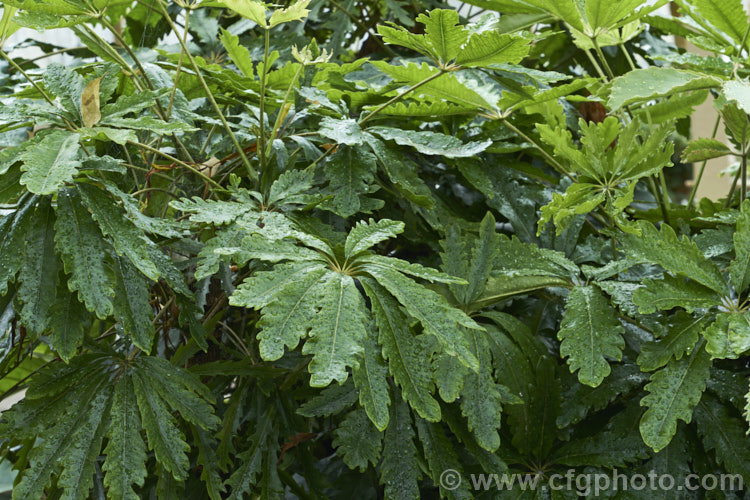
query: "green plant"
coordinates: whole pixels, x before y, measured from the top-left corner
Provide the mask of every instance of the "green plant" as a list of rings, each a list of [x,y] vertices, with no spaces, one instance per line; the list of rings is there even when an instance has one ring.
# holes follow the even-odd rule
[[[739,474],[750,484],[748,357],[750,346],[750,201],[745,199],[750,103],[749,22],[740,0],[679,0],[680,18],[657,15],[662,2],[582,0],[473,0],[454,10],[433,1],[299,1],[272,7],[253,0],[137,0],[14,0],[3,2],[0,40],[0,400],[25,388],[24,398],[0,416],[0,457],[16,470],[13,498],[213,498],[418,498],[577,497],[572,491],[472,491],[468,480],[451,490],[440,482],[442,472],[550,475],[623,469],[684,477],[717,472]],[[691,193],[681,191],[687,165],[726,155],[738,157],[732,190],[720,201],[694,199],[702,168]],[[2,48],[19,27],[72,29],[82,46],[71,50],[36,41],[44,56],[28,59]],[[693,109],[712,98],[732,144],[709,138],[687,140]],[[684,37],[713,55],[698,57],[666,42],[665,35]],[[699,491],[694,498],[741,498],[742,492]],[[652,490],[606,493],[618,498],[653,498]],[[63,52],[74,64],[46,63]]]

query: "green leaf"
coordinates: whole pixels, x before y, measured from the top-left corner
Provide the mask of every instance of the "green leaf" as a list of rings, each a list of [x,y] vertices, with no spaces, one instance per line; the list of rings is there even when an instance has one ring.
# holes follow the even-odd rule
[[[262,308],[263,315],[258,324],[260,331],[257,336],[260,342],[260,354],[263,359],[271,361],[278,359],[284,354],[284,345],[293,350],[298,344],[300,339],[307,331],[316,314],[319,297],[316,293],[316,288],[327,272],[324,266],[318,263],[284,263],[276,266],[273,271],[260,273],[248,279],[240,285],[230,299],[230,305],[258,308]]]
[[[614,79],[608,104],[608,108],[615,110],[634,102],[652,99],[656,97],[664,97],[688,91],[718,87],[721,83],[718,79],[698,73],[671,68],[654,66],[647,69],[637,69]]]
[[[567,358],[571,373],[579,369],[578,376],[581,383],[594,387],[598,386],[611,371],[606,357],[622,360],[622,349],[626,346],[622,337],[624,329],[617,319],[616,312],[598,288],[589,285],[573,287],[568,297],[558,336],[561,341],[560,350],[561,355]]]
[[[502,34],[493,30],[473,34],[466,45],[462,48],[456,59],[456,64],[466,67],[486,67],[496,64],[517,64],[528,55],[530,48],[529,40],[522,36],[506,34]]]
[[[582,18],[581,12],[577,9],[577,4],[575,0],[525,0],[525,3],[546,11],[580,31],[583,31]],[[524,10],[524,12],[534,12],[534,10]]]
[[[168,93],[168,89],[151,90],[145,89],[145,90],[128,94],[120,95],[115,102],[103,106],[101,110],[102,117],[122,117],[129,114],[139,114],[144,110],[151,107],[161,97]]]
[[[342,385],[336,384],[332,384],[325,388],[316,396],[308,400],[297,409],[297,413],[306,417],[312,417],[327,416],[337,414],[346,409],[348,409],[356,403],[358,399],[358,395],[352,383],[348,382]]]
[[[248,49],[240,44],[238,36],[234,35],[228,31],[222,28],[221,33],[220,40],[232,62],[236,65],[243,75],[249,78],[254,78],[254,74],[252,60]]]
[[[690,313],[697,308],[708,308],[721,304],[721,296],[709,288],[692,281],[687,281],[683,278],[665,275],[663,280],[646,279],[642,282],[645,286],[635,290],[632,299],[634,304],[638,306],[640,314],[650,314],[658,310],[669,310],[676,307],[681,307]]]
[[[43,195],[55,194],[64,183],[71,182],[81,163],[78,157],[79,149],[79,138],[78,134],[65,131],[56,130],[47,135],[39,142],[24,151],[19,158],[24,162],[21,169],[24,173],[21,177],[20,183],[26,186],[30,192]]]
[[[694,408],[700,399],[709,377],[709,369],[712,363],[708,354],[702,346],[695,347],[691,354],[678,360],[670,360],[665,367],[653,374],[645,389],[650,393],[641,400],[641,405],[648,408],[640,420],[640,431],[645,443],[655,451],[659,451],[669,444],[677,429],[677,421],[682,420],[687,423],[691,421]]]
[[[697,429],[707,451],[713,450],[716,454],[717,462],[722,465],[730,474],[741,474],[744,482],[750,479],[750,453],[747,446],[746,423],[734,413],[737,411],[722,403],[712,396],[705,394],[696,407],[694,413]]]
[[[690,3],[695,9],[696,13],[700,15],[704,20],[710,22],[712,25],[730,36],[734,41],[739,43],[745,41],[745,34],[748,24],[748,19],[741,0],[695,0]]]
[[[91,212],[94,220],[97,221],[103,234],[112,238],[114,249],[118,255],[125,256],[146,276],[152,280],[157,280],[160,275],[155,263],[151,259],[147,247],[155,245],[125,216],[124,211],[120,209],[118,205],[101,190],[93,185],[78,183],[77,187],[83,201]]]
[[[585,4],[586,22],[591,29],[592,34],[597,34],[608,29],[615,27],[619,21],[626,17],[630,16],[637,8],[644,4],[644,0],[625,0],[613,5],[605,0],[587,0]]]
[[[461,83],[452,74],[444,74],[440,76],[435,76],[440,70],[431,67],[424,63],[420,66],[414,63],[407,63],[407,65],[391,65],[384,61],[372,61],[371,64],[396,81],[412,86],[421,83],[418,94],[423,93],[439,99],[443,99],[451,103],[473,109],[493,109],[493,106],[478,93]],[[431,77],[435,77],[426,84],[421,82]]]
[[[171,134],[177,132],[181,132],[195,130],[195,128],[188,124],[174,119],[168,122],[157,119],[151,116],[146,115],[135,118],[119,117],[107,116],[101,120],[100,125],[112,127],[117,129],[121,128],[147,131],[159,134]],[[107,128],[105,127],[99,127],[94,130]]]
[[[391,257],[387,257],[379,255],[369,255],[365,254],[357,259],[357,263],[366,263],[374,267],[380,267],[394,270],[407,275],[427,280],[434,283],[441,283],[465,285],[466,281],[461,278],[451,276],[431,268],[423,266],[419,264]]]
[[[441,155],[449,158],[468,157],[474,157],[486,149],[492,142],[491,140],[475,141],[464,143],[457,138],[439,133],[426,131],[412,131],[389,127],[377,126],[368,128],[367,131],[375,134],[386,140],[393,140],[398,144],[413,147],[421,153],[429,155]]]
[[[424,25],[425,39],[430,45],[432,49],[432,53],[440,60],[446,63],[456,58],[467,39],[468,33],[463,26],[458,26],[459,20],[459,15],[455,10],[447,9],[434,9],[425,14],[420,14],[416,20]]]
[[[115,294],[113,300],[114,316],[122,325],[124,333],[131,337],[133,343],[143,351],[148,354],[151,350],[155,329],[152,321],[153,311],[149,301],[149,290],[145,281],[138,273],[131,261],[127,257],[123,256],[115,259],[114,269],[116,278]]]
[[[382,433],[377,429],[364,410],[359,408],[348,413],[334,433],[333,445],[344,462],[350,469],[358,469],[363,473],[367,468],[369,463],[376,465],[380,456],[382,437]]]
[[[590,437],[571,441],[557,449],[550,458],[555,463],[572,467],[589,467],[596,466],[609,468],[614,467],[627,467],[649,456],[648,450],[637,436],[625,435],[619,435],[615,432],[600,432]]]
[[[381,286],[375,280],[362,277],[361,281],[365,291],[370,299],[372,311],[379,333],[379,342],[382,346],[383,358],[387,360],[389,370],[395,381],[401,388],[402,396],[419,415],[427,420],[437,422],[440,418],[440,407],[432,395],[432,376],[429,360],[431,353],[430,347],[424,336],[414,336],[410,331],[408,321],[396,300]]]
[[[120,379],[115,387],[110,415],[111,421],[107,434],[108,442],[104,450],[105,459],[102,469],[105,473],[104,480],[104,485],[108,487],[108,492],[111,497],[133,500],[140,498],[133,489],[133,485],[142,486],[147,475],[146,464],[147,460],[146,447],[140,433],[141,423],[132,381],[130,374],[125,374]]]
[[[34,213],[26,238],[23,262],[20,272],[19,279],[21,283],[17,291],[17,296],[23,304],[19,316],[22,323],[33,335],[39,335],[50,325],[52,320],[51,309],[55,303],[56,285],[59,264],[54,249],[54,227],[55,219],[49,198],[45,197],[39,202]]]
[[[693,241],[684,236],[680,240],[669,225],[663,224],[660,232],[650,223],[641,220],[638,226],[642,233],[640,236],[624,233],[620,236],[628,253],[638,259],[659,265],[669,272],[687,277],[725,296],[729,295],[728,287],[721,273],[715,264],[706,258]]]
[[[320,122],[318,132],[322,136],[332,140],[339,144],[343,144],[351,146],[365,144],[368,140],[368,134],[361,129],[357,121],[349,118],[341,119],[336,119],[329,117],[324,117]]]
[[[404,227],[404,223],[387,219],[382,219],[376,222],[372,218],[367,221],[360,221],[352,228],[347,237],[345,245],[345,256],[348,258],[352,257],[361,252],[368,249],[381,242],[394,237],[403,232]]]
[[[377,429],[381,431],[387,429],[389,418],[388,407],[390,403],[389,389],[387,380],[388,368],[384,362],[376,339],[375,332],[368,332],[368,336],[364,341],[362,358],[358,366],[353,371],[353,379],[359,393],[360,405],[365,409],[368,416]]]
[[[546,276],[522,276],[504,276],[492,277],[488,280],[483,294],[476,299],[472,304],[472,309],[476,310],[484,308],[501,301],[509,299],[517,295],[525,295],[538,290],[557,287],[570,287],[570,282],[564,279]]]
[[[242,465],[233,472],[227,483],[231,487],[232,495],[228,498],[235,499],[239,499],[244,498],[242,494],[251,491],[254,486],[258,484],[258,476],[261,472],[261,467],[263,459],[263,453],[270,444],[273,437],[273,428],[272,419],[276,413],[272,410],[267,412],[257,423],[254,429],[254,433],[249,440],[250,444],[244,451],[239,454]]]
[[[44,86],[51,92],[60,99],[62,106],[75,121],[81,121],[81,98],[85,85],[83,77],[73,70],[67,68],[61,64],[57,63],[52,63],[47,68],[43,76]],[[40,2],[34,2],[34,11],[40,7]],[[71,3],[66,0],[64,3]]]
[[[65,362],[69,362],[84,339],[84,330],[89,316],[85,307],[76,299],[76,294],[70,292],[64,279],[59,279],[55,303],[51,306],[49,324],[50,332],[49,337],[51,346]]]
[[[95,313],[101,320],[113,314],[113,305],[111,299],[114,292],[115,281],[107,264],[109,250],[96,224],[89,213],[82,205],[77,191],[63,190],[58,196],[57,220],[55,224],[55,235],[56,247],[64,264],[65,272],[69,274],[68,287],[71,291],[77,291],[79,299],[86,305],[87,309]]]
[[[721,157],[731,154],[731,150],[726,144],[714,139],[702,138],[690,142],[683,152],[682,157],[682,162],[698,162]]]
[[[475,371],[478,367],[478,362],[475,356],[470,351],[468,343],[465,338],[455,335],[455,329],[459,324],[468,328],[481,328],[460,310],[451,307],[440,295],[417,284],[394,270],[370,264],[364,264],[363,270],[368,273],[403,305],[411,316],[418,320],[424,328],[426,333],[433,335],[439,340],[448,355],[457,356],[463,364]]]
[[[638,363],[643,371],[653,371],[664,366],[672,359],[679,360],[687,352],[694,347],[698,340],[700,334],[708,323],[708,316],[702,316],[695,318],[682,311],[678,311],[674,316],[670,317],[665,329],[667,334],[661,338],[641,344],[641,351],[638,357]]]
[[[200,477],[206,486],[208,496],[213,500],[221,500],[226,492],[226,488],[221,473],[219,458],[215,450],[216,444],[216,440],[211,437],[204,429],[194,428],[193,433],[199,452],[197,463],[203,468]]]
[[[279,24],[294,21],[301,21],[311,12],[306,8],[310,2],[310,0],[297,0],[287,8],[274,10],[269,20],[269,28],[273,28]]]
[[[469,430],[473,432],[479,445],[487,451],[494,452],[500,445],[500,437],[498,433],[501,423],[502,398],[492,376],[493,372],[489,344],[484,333],[480,333],[475,330],[468,330],[467,335],[472,343],[473,351],[479,362],[479,373],[469,373],[464,380],[461,396],[461,406],[462,414],[466,417]]]
[[[724,359],[722,358],[736,359],[750,348],[750,317],[745,313],[722,313],[718,314],[715,321],[705,329],[703,334],[707,341],[706,350],[715,358]]]
[[[195,195],[192,199],[184,198],[170,202],[170,206],[175,209],[183,212],[190,213],[190,221],[197,223],[207,223],[221,225],[232,222],[243,215],[255,209],[254,205],[247,203],[240,203],[229,201],[207,201]]]
[[[377,25],[378,34],[381,35],[384,42],[389,44],[398,45],[408,48],[429,57],[437,57],[431,44],[424,35],[419,35],[409,32],[406,28],[395,25],[393,27],[381,25]]]
[[[221,0],[216,2],[228,8],[244,17],[249,19],[265,29],[267,27],[266,18],[266,6],[261,2],[253,0]]]
[[[750,201],[746,201],[742,206],[736,225],[736,229],[733,234],[733,238],[735,251],[735,259],[731,262],[729,267],[730,277],[735,290],[739,294],[743,293],[750,285]]]
[[[490,274],[500,249],[500,238],[498,238],[496,231],[496,222],[490,211],[487,213],[480,223],[479,236],[471,249],[471,262],[467,278],[469,284],[466,288],[466,303],[471,304],[484,294]],[[454,286],[454,290],[458,287]]]
[[[461,362],[457,357],[441,353],[434,357],[433,366],[435,383],[438,388],[441,399],[448,403],[455,402],[461,394],[466,376],[468,375],[469,371]],[[459,329],[457,337],[465,338],[468,342],[468,335],[464,329]]]
[[[383,205],[379,201],[377,207],[368,203],[368,199],[363,196],[378,189],[372,185],[377,168],[374,155],[364,150],[357,150],[351,147],[344,147],[332,156],[325,164],[323,168],[329,182],[329,187],[334,196],[331,204],[335,212],[343,217],[348,217],[360,212],[369,211],[368,207],[377,208]]]
[[[397,500],[413,500],[421,498],[418,483],[421,475],[420,470],[420,463],[417,457],[417,451],[414,441],[415,435],[408,406],[399,398],[395,399],[392,409],[391,422],[385,432],[383,443],[383,458],[380,469],[380,484],[384,486],[385,498]]]
[[[314,387],[323,387],[335,380],[342,384],[348,376],[347,367],[357,366],[357,358],[362,352],[362,344],[367,336],[368,319],[364,303],[353,279],[348,275],[328,271],[315,288],[316,304],[320,309],[306,328],[310,328],[307,340],[302,350],[303,354],[310,354],[314,355],[307,368],[311,374],[310,385]]]
[[[183,434],[176,425],[176,421],[164,402],[158,395],[156,388],[151,385],[149,380],[142,377],[140,373],[133,373],[132,380],[137,403],[142,423],[147,435],[149,449],[154,451],[157,461],[177,479],[186,479],[189,463],[186,452],[191,448],[186,442]]]
[[[462,470],[452,444],[446,436],[442,428],[439,424],[427,422],[417,418],[416,424],[430,476],[435,484],[440,485],[441,497],[452,499],[468,499],[472,498],[466,483],[458,482],[457,487],[453,489],[454,484],[439,481],[446,470],[453,470],[461,474]]]
[[[633,364],[617,364],[612,367],[612,373],[600,385],[595,388],[581,384],[572,377],[561,399],[561,410],[556,422],[558,428],[566,428],[581,421],[592,412],[604,409],[617,398],[622,395],[626,395],[631,391],[642,386],[648,379],[647,374],[641,373],[639,367]],[[509,407],[511,411],[516,405]]]
[[[205,430],[211,430],[218,426],[220,421],[213,413],[213,409],[209,403],[213,398],[209,388],[203,385],[198,377],[187,371],[171,364],[168,360],[151,356],[140,356],[136,363],[136,372],[139,378],[146,383],[150,390],[161,398],[170,408],[179,412],[182,419]]]
[[[53,377],[57,374],[58,385],[51,394],[36,394],[32,391],[27,392],[30,408],[22,407],[18,410],[24,418],[24,409],[33,409],[34,401],[45,403],[44,396],[53,397],[61,402],[63,406],[45,405],[46,413],[38,413],[36,418],[42,418],[33,425],[43,425],[47,427],[44,431],[45,438],[41,444],[34,447],[29,454],[29,466],[13,489],[13,499],[41,498],[52,473],[62,464],[63,468],[57,483],[66,490],[62,498],[85,498],[92,484],[94,464],[99,452],[107,419],[102,419],[112,394],[102,383],[102,377],[83,378],[87,371],[80,364],[74,367],[67,365],[61,371],[49,370],[45,374]],[[71,382],[79,387],[71,387]]]

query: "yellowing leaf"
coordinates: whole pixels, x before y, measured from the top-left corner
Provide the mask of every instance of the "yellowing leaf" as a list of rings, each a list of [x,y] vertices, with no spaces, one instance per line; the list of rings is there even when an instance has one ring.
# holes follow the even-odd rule
[[[91,127],[100,121],[101,117],[100,104],[100,95],[99,88],[102,77],[99,77],[89,82],[84,89],[81,98],[81,108],[82,120],[85,127]]]

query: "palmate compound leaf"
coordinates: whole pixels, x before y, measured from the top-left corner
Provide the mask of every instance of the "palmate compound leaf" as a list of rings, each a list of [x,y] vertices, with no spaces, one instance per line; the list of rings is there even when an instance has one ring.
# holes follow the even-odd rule
[[[108,243],[104,240],[99,229],[89,213],[83,206],[76,190],[62,190],[58,196],[57,219],[55,225],[55,235],[56,247],[64,264],[65,272],[69,274],[68,287],[71,291],[77,291],[79,299],[86,305],[87,309],[95,313],[101,320],[113,314],[113,307],[111,298],[114,292],[115,282],[111,269],[107,266],[110,250]]]
[[[190,373],[172,365],[165,359],[143,356],[127,361],[118,355],[96,352],[73,357],[69,364],[59,363],[48,365],[32,378],[25,399],[3,415],[3,433],[18,439],[40,435],[45,437],[40,441],[29,440],[31,467],[22,472],[21,481],[13,494],[16,499],[40,498],[53,473],[58,474],[57,485],[64,490],[63,499],[90,499],[89,491],[93,484],[94,464],[100,455],[103,438],[107,435],[108,443],[104,451],[104,481],[110,488],[112,498],[138,498],[132,489],[133,484],[141,485],[146,474],[146,452],[141,430],[145,428],[150,449],[155,451],[157,462],[166,467],[178,478],[187,476],[188,459],[185,451],[190,448],[184,441],[172,413],[178,411],[183,419],[199,427],[211,430],[218,422],[207,400],[211,392]]]
[[[594,387],[598,386],[610,372],[610,367],[606,359],[608,357],[620,360],[622,356],[622,349],[626,346],[622,337],[624,329],[617,319],[616,312],[608,300],[597,287],[589,285],[573,287],[568,297],[558,336],[561,341],[560,350],[561,355],[568,358],[568,363],[572,373],[579,369],[578,376],[581,383]]]
[[[645,443],[657,452],[668,444],[676,432],[678,419],[687,423],[691,421],[694,408],[700,399],[710,375],[711,359],[702,344],[697,344],[690,354],[678,360],[671,359],[666,366],[653,374],[645,389],[650,393],[641,400],[641,405],[648,408],[640,420],[640,431]]]
[[[56,130],[46,136],[39,142],[28,148],[21,154],[20,159],[24,162],[21,168],[24,173],[21,177],[20,183],[26,186],[30,192],[43,195],[54,194],[64,183],[72,181],[74,176],[81,164],[79,157],[79,135],[68,131]]]

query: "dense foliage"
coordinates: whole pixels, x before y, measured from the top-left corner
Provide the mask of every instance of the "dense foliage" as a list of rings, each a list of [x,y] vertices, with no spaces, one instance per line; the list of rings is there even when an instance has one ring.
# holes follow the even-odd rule
[[[456,9],[433,0],[302,0],[276,7],[251,0],[13,0],[3,2],[0,47],[19,28],[72,30],[82,45],[71,50],[28,40],[45,54],[31,59],[0,50],[0,400],[25,388],[25,397],[0,417],[0,455],[18,471],[12,498],[359,498],[517,498],[521,492],[474,492],[466,481],[453,490],[439,483],[443,471],[541,474],[623,470],[685,475],[724,472],[742,475],[750,485],[748,366],[750,346],[750,201],[746,201],[746,168],[750,145],[750,23],[740,0],[679,0],[675,18],[656,14],[664,2],[585,0],[472,0]],[[682,188],[689,164],[729,154],[738,158],[732,190],[720,201],[700,200]],[[709,138],[687,141],[693,109],[712,100],[732,144]],[[672,34],[710,52],[698,57],[670,43]],[[576,499],[576,492],[539,489],[528,496]],[[735,492],[693,491],[694,498],[730,498]],[[618,494],[618,498],[655,498],[649,489]],[[676,490],[662,498],[689,498]]]

